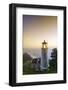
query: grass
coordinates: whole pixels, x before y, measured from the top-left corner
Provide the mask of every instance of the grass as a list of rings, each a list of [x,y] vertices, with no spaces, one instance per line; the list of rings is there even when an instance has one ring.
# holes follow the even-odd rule
[[[53,73],[57,73],[57,70],[52,67],[49,67],[48,70],[40,71],[36,71],[36,70],[32,68],[32,64],[30,60],[28,60],[28,61],[24,63],[23,68],[23,75],[34,74],[46,74]]]

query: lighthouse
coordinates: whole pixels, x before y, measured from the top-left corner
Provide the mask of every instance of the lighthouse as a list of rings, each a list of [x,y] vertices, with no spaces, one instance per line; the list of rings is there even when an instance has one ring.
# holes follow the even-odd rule
[[[48,50],[47,43],[44,39],[44,42],[42,42],[41,55],[41,70],[47,70],[48,69],[48,65],[47,54]]]

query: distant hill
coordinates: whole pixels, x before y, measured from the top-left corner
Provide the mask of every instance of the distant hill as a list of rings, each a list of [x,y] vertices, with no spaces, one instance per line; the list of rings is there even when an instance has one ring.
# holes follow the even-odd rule
[[[32,60],[32,58],[28,53],[24,53],[23,56],[23,61],[24,63],[28,61],[28,60]]]

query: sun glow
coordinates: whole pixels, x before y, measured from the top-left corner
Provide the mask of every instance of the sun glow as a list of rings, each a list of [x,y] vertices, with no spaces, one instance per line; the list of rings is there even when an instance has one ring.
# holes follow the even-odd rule
[[[24,19],[23,24],[24,22],[24,26],[22,27],[24,27],[23,38],[24,44],[23,42],[24,48],[42,48],[42,42],[43,40],[47,41],[48,45],[49,48],[50,47],[57,47],[57,17],[55,16],[36,16],[28,15],[24,15],[23,17]],[[44,45],[44,48],[47,47],[47,46]]]

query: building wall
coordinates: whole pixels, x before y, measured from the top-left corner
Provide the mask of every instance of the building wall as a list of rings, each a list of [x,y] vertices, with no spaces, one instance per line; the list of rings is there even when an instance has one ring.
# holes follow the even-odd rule
[[[42,48],[41,51],[42,51],[41,54],[41,69],[47,69],[48,67],[47,54],[47,48],[45,49],[46,48]]]

